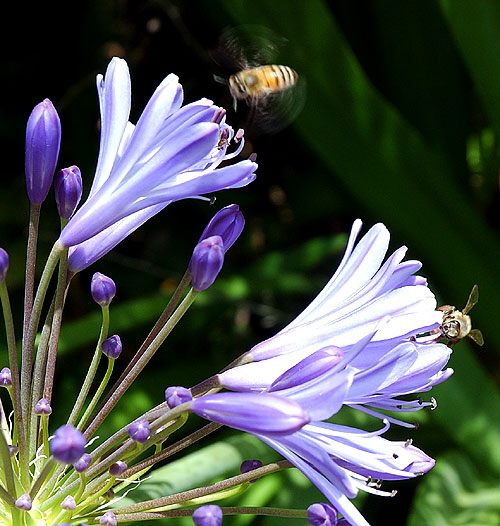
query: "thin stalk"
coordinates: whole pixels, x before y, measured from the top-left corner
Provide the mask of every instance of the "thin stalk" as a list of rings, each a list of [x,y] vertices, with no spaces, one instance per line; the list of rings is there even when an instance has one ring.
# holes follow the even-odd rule
[[[87,439],[92,436],[106,417],[143,369],[194,301],[198,293],[195,289],[191,289],[178,307],[145,350],[141,356],[130,370],[128,374],[116,388],[112,390],[111,395],[107,401],[89,422],[83,433]]]
[[[34,286],[36,270],[37,242],[38,242],[38,231],[40,216],[41,204],[37,204],[31,203],[30,208],[29,227],[28,232],[27,251],[25,275],[25,289],[24,310],[23,333],[23,341],[25,341],[28,331],[33,303]]]
[[[13,318],[8,292],[5,281],[0,283],[0,298],[4,318],[9,359],[9,366],[11,371],[12,385],[12,400],[14,412],[15,427],[14,432],[14,439],[17,439],[17,443],[19,447],[20,455],[24,459],[20,464],[26,468],[21,471],[21,478],[23,483],[28,483],[28,460],[26,448],[26,441],[25,428],[23,424],[18,360]]]
[[[165,324],[173,313],[175,308],[180,302],[185,291],[189,285],[191,277],[189,272],[186,272],[181,280],[164,310],[134,356],[101,403],[97,411],[101,410],[111,397],[113,393],[128,375],[137,362]]]
[[[109,307],[102,307],[102,320],[100,332],[97,345],[90,365],[81,389],[67,423],[70,425],[74,425],[78,416],[82,409],[96,374],[102,356],[101,345],[106,338],[109,330]],[[87,409],[85,413],[80,420],[77,428],[81,430],[98,400],[98,398],[90,404],[91,409]]]
[[[55,371],[55,366],[57,355],[62,318],[66,294],[67,270],[67,258],[68,248],[61,251],[59,259],[59,268],[58,279],[51,330],[49,341],[49,350],[47,358],[47,362],[44,387],[44,396],[50,404],[52,395],[53,386]]]
[[[22,409],[24,421],[28,422],[28,416],[31,410],[30,401],[33,361],[36,335],[43,305],[46,293],[53,273],[59,260],[60,254],[64,249],[57,241],[52,249],[41,277],[31,313],[28,329],[23,344],[21,367],[21,397]]]

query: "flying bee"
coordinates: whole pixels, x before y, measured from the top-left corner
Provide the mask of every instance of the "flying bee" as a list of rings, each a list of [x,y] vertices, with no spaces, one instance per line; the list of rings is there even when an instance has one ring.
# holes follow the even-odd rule
[[[258,26],[239,26],[226,30],[221,36],[217,50],[212,55],[215,61],[224,67],[235,71],[227,79],[219,76],[214,76],[215,80],[227,84],[236,112],[239,100],[245,102],[249,109],[249,127],[264,133],[274,133],[284,128],[295,118],[302,108],[305,97],[305,82],[290,66],[273,64],[279,50],[287,41],[266,28]]]
[[[443,305],[437,309],[443,312],[443,320],[440,328],[442,336],[449,340],[448,345],[450,346],[457,343],[462,339],[467,336],[480,346],[484,344],[483,336],[480,330],[472,328],[471,318],[467,314],[478,301],[479,297],[478,286],[474,285],[464,308],[461,312],[453,306],[449,305]]]

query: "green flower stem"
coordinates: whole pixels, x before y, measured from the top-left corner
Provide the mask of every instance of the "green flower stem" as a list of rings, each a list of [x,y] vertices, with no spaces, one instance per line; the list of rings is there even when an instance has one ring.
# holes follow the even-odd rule
[[[64,249],[60,251],[58,279],[55,300],[54,313],[52,321],[51,331],[49,341],[49,350],[48,354],[43,394],[50,404],[51,401],[55,371],[55,366],[57,355],[62,317],[66,295],[67,269],[67,261],[68,249]]]
[[[59,260],[60,256],[64,249],[57,241],[52,249],[41,277],[40,281],[33,305],[28,328],[25,339],[23,341],[21,376],[21,405],[23,421],[29,423],[28,416],[32,410],[30,402],[30,398],[32,379],[32,370],[36,335],[43,305],[46,293],[48,287],[53,273]],[[27,459],[24,459],[25,466],[21,466],[22,470],[27,470]]]
[[[48,426],[48,422],[49,420],[48,415],[41,415],[42,438],[43,448],[43,452],[46,458],[50,457],[49,437]]]
[[[179,303],[189,285],[191,279],[189,272],[186,272],[177,287],[167,305],[148,335],[121,375],[110,390],[108,395],[103,400],[98,409],[99,413],[112,396],[113,394],[125,379],[164,325],[165,325]]]
[[[100,384],[84,414],[78,424],[77,429],[81,430],[88,419],[92,413],[107,385],[114,369],[115,359],[108,359],[108,364],[106,372]]]
[[[41,204],[35,204],[31,203],[30,208],[30,214],[28,232],[27,251],[25,275],[25,289],[24,310],[23,333],[23,343],[26,339],[28,332],[33,304],[33,300],[35,276],[36,267],[37,249],[38,232]]]
[[[246,483],[250,481],[268,474],[293,467],[288,461],[280,461],[255,469],[250,472],[238,475],[215,483],[204,487],[185,491],[176,494],[122,507],[118,507],[113,510],[116,515],[120,515],[120,520],[125,520],[122,515],[132,513],[148,511],[169,506],[193,501],[207,495],[212,495]]]
[[[53,299],[44,323],[38,343],[37,354],[32,380],[31,406],[33,409],[42,396],[42,390],[49,344],[54,308],[54,301]],[[27,436],[31,436],[29,455],[30,459],[34,457],[37,446],[36,437],[38,436],[37,431],[37,415],[31,410],[26,428],[28,432],[33,431]]]
[[[12,460],[10,456],[9,445],[7,442],[5,435],[1,430],[0,433],[0,461],[2,469],[3,474],[2,478],[6,485],[7,492],[12,499],[12,496],[16,495],[16,490],[15,477],[12,465]],[[11,503],[10,501],[9,504],[13,504],[13,498]]]
[[[307,518],[307,510],[287,509],[264,507],[221,507],[223,515],[250,515],[271,516],[302,519]],[[175,510],[160,512],[130,513],[116,515],[120,522],[132,522],[144,520],[150,520],[164,518],[188,517],[192,515],[195,510],[193,509],[188,510],[183,509],[181,510]]]
[[[107,401],[101,408],[99,412],[90,420],[88,425],[84,431],[84,435],[88,439],[92,436],[106,417],[126,391],[134,381],[182,317],[194,301],[198,293],[195,289],[191,289],[178,307],[158,333],[119,385],[111,391],[111,395]]]
[[[102,321],[100,333],[97,345],[88,371],[81,390],[70,416],[67,423],[73,426],[83,406],[97,372],[98,367],[102,356],[101,344],[107,337],[109,329],[109,306],[101,308],[102,314]],[[106,375],[88,407],[76,427],[81,430],[85,424],[94,409],[108,382],[113,368],[113,364],[109,363]],[[114,363],[114,360],[109,361]]]
[[[13,438],[18,445],[20,450],[26,450],[26,439],[25,430],[23,424],[21,406],[21,393],[20,389],[18,360],[14,325],[10,303],[7,287],[4,280],[0,284],[0,297],[5,325],[7,343],[9,358],[9,367],[11,371],[12,383],[12,388],[9,392],[11,397],[14,411],[14,416],[15,422]],[[27,482],[29,478],[23,477],[23,481]]]
[[[43,484],[51,475],[57,465],[56,461],[53,457],[49,457],[47,461],[43,465],[42,469],[33,483],[29,491],[30,499],[34,500]]]

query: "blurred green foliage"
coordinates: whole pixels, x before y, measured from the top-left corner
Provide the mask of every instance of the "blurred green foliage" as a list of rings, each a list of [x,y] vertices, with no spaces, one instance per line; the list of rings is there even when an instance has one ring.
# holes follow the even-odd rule
[[[119,406],[120,414],[108,425],[113,429],[160,400],[168,384],[190,385],[204,378],[259,341],[275,333],[304,308],[335,269],[352,220],[360,216],[367,225],[382,220],[393,234],[393,248],[407,244],[410,258],[419,259],[439,302],[463,306],[474,282],[479,285],[480,301],[471,314],[474,325],[482,330],[486,343],[481,349],[466,341],[458,344],[450,362],[456,375],[433,391],[440,405],[412,435],[416,443],[437,459],[437,468],[426,476],[414,496],[415,483],[398,484],[399,496],[389,501],[370,497],[362,500],[363,511],[373,524],[388,524],[388,513],[400,524],[438,525],[499,525],[500,422],[498,318],[499,270],[500,3],[489,0],[462,2],[458,0],[287,1],[243,0],[91,0],[78,4],[78,16],[69,2],[7,4],[3,13],[0,130],[3,153],[2,202],[0,209],[0,244],[11,253],[9,285],[16,314],[21,320],[24,248],[28,207],[24,199],[23,158],[25,122],[33,106],[48,96],[60,112],[64,132],[60,165],[78,164],[89,189],[98,148],[98,109],[93,80],[115,53],[128,59],[132,74],[134,119],[160,80],[171,70],[180,76],[187,102],[206,95],[228,108],[228,121],[237,127],[244,117],[234,112],[227,88],[213,81],[213,73],[221,74],[210,57],[223,27],[255,23],[269,28],[288,39],[278,62],[292,66],[307,82],[306,106],[291,127],[273,136],[257,136],[248,129],[248,151],[258,152],[259,178],[250,187],[218,194],[215,208],[198,201],[175,203],[133,235],[99,263],[76,278],[69,297],[59,365],[61,406],[54,416],[64,420],[70,401],[66,395],[82,380],[98,334],[99,316],[87,293],[92,272],[99,271],[112,276],[119,288],[112,310],[112,331],[122,334],[125,360],[133,354],[184,272],[193,246],[214,210],[233,202],[239,203],[248,223],[244,234],[228,255],[221,278],[194,306],[169,339],[143,380]],[[291,479],[254,494],[249,504],[297,505],[297,494],[305,495],[301,481]],[[41,254],[47,253],[58,232],[53,204],[47,201],[41,226]]]

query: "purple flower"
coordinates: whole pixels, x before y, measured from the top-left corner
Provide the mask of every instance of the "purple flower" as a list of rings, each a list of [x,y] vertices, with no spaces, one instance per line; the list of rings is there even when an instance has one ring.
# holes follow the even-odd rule
[[[121,338],[117,335],[113,335],[102,342],[101,347],[103,353],[109,358],[113,360],[118,358],[121,353],[122,349],[122,345]]]
[[[92,458],[90,454],[86,453],[84,453],[77,461],[72,464],[77,472],[82,472],[86,470],[90,465],[92,461]]]
[[[45,199],[51,186],[54,175],[59,153],[61,137],[61,127],[59,117],[50,99],[46,99],[34,108],[28,120],[26,131],[26,146],[25,165],[27,192],[31,202],[35,204],[41,204]]]
[[[237,393],[225,392],[202,396],[192,400],[192,411],[199,416],[240,430],[252,433],[264,433],[270,436],[289,434],[304,426],[310,419],[307,413],[294,401],[273,394],[259,393]]]
[[[83,187],[81,173],[77,166],[71,166],[61,170],[55,175],[54,186],[55,195],[59,216],[64,219],[68,220],[73,214],[81,199]]]
[[[192,516],[195,526],[221,526],[223,517],[222,511],[220,507],[216,505],[205,505],[198,508],[194,511]]]
[[[86,443],[84,435],[74,427],[70,425],[63,425],[57,429],[53,437],[50,442],[50,450],[55,459],[62,463],[68,464],[72,464],[80,459],[85,452],[85,447]]]
[[[9,266],[9,257],[7,252],[2,248],[0,248],[0,282],[6,281],[5,280],[6,276]]]
[[[186,402],[190,402],[192,399],[192,395],[190,390],[184,387],[180,386],[170,386],[165,391],[165,397],[168,407],[171,409]]]
[[[388,350],[403,343],[413,350],[413,367],[407,376],[412,376],[421,365],[415,362],[422,349],[431,349],[427,345],[432,337],[419,337],[440,326],[443,314],[436,310],[436,301],[424,278],[414,275],[422,265],[417,261],[402,261],[406,251],[405,247],[398,249],[382,264],[388,247],[389,233],[382,224],[373,226],[355,247],[355,241],[361,227],[361,221],[357,220],[353,226],[344,257],[334,275],[320,293],[298,317],[276,335],[254,346],[245,356],[246,361],[253,362],[229,370],[219,375],[221,385],[234,390],[260,389],[269,387],[277,377],[307,356],[324,347],[331,346],[341,348],[344,355],[348,356],[356,344],[370,334],[375,334],[372,340],[352,364],[362,370],[374,365],[385,356]],[[449,349],[437,343],[433,348],[435,353],[433,363],[443,365],[449,357]],[[441,376],[432,380],[427,376],[432,384],[445,378]]]
[[[32,508],[32,502],[30,497],[29,494],[22,494],[15,502],[15,506],[19,509],[26,511],[30,511]]]
[[[108,511],[104,513],[104,515],[99,519],[99,523],[104,526],[117,526],[117,519],[115,514],[112,511]]]
[[[114,281],[110,278],[101,273],[95,272],[91,280],[91,293],[92,297],[96,303],[98,303],[101,307],[105,307],[109,306],[116,293],[116,286]]]
[[[126,470],[128,466],[127,465],[124,461],[118,461],[116,462],[110,466],[109,471],[110,474],[115,477],[120,475]]]
[[[245,222],[243,214],[239,211],[239,205],[233,204],[223,208],[216,213],[209,222],[203,232],[198,242],[200,243],[205,239],[215,235],[220,236],[222,239],[224,251],[225,252],[233,245],[240,235],[244,227]]]
[[[12,385],[12,376],[10,368],[6,367],[5,367],[0,370],[0,386],[2,386],[7,387]]]
[[[216,235],[200,241],[196,246],[189,264],[189,271],[191,274],[191,281],[194,289],[198,291],[206,290],[212,285],[222,268],[224,260],[224,248],[222,238]]]
[[[148,420],[141,420],[132,423],[128,426],[127,431],[129,435],[134,441],[142,444],[146,442],[150,435],[150,426]]]
[[[328,504],[324,503],[315,503],[308,507],[307,511],[308,515],[308,521],[311,526],[336,526],[338,522],[337,519],[337,511],[333,507]]]
[[[80,270],[109,250],[147,219],[172,202],[228,188],[237,188],[252,182],[256,165],[251,159],[218,168],[221,162],[232,155],[226,155],[227,144],[233,137],[233,132],[227,125],[219,108],[206,98],[182,107],[182,89],[175,74],[167,76],[154,93],[135,126],[129,122],[131,92],[129,71],[125,60],[115,58],[110,61],[105,77],[100,75],[96,78],[101,110],[101,145],[95,177],[87,200],[69,221],[60,236],[60,243],[66,247],[75,247],[70,253],[70,271]],[[222,142],[220,137],[227,134],[230,139]]]
[[[52,409],[47,399],[43,398],[41,398],[36,404],[34,409],[34,413],[37,415],[49,415],[52,413]]]

